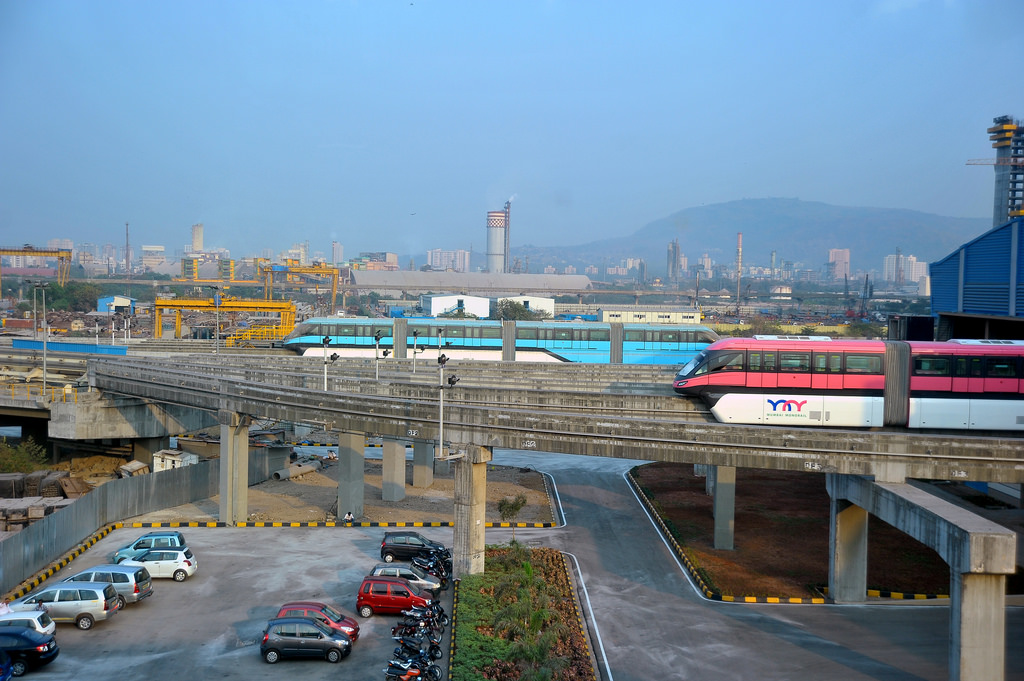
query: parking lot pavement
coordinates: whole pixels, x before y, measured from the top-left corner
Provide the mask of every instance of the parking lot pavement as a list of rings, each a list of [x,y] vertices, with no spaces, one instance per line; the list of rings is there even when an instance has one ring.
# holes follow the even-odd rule
[[[300,674],[307,679],[380,678],[395,646],[389,631],[401,616],[377,615],[364,619],[355,614],[356,593],[363,576],[380,560],[379,549],[385,528],[179,528],[198,561],[197,574],[180,584],[170,579],[153,579],[153,596],[126,608],[85,632],[70,624],[58,624],[59,657],[50,665],[29,675],[48,680],[102,681],[114,677],[152,681],[179,681],[183,678],[204,679],[275,679]],[[322,660],[284,660],[270,666],[259,655],[259,643],[265,623],[285,601],[302,599],[327,601],[358,621],[362,630],[350,656],[336,665]],[[59,580],[82,569],[106,562],[112,552],[150,529],[130,528],[113,531],[50,579]],[[423,535],[451,547],[453,536],[450,528],[417,528]],[[450,588],[440,596],[446,611],[451,613],[452,595]],[[443,659],[437,661],[447,675],[448,634],[446,630]]]

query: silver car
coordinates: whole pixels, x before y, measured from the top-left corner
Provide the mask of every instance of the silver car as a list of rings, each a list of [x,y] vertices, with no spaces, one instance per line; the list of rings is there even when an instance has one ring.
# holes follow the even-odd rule
[[[109,564],[96,566],[75,574],[64,579],[63,582],[104,582],[113,584],[117,595],[119,608],[124,608],[127,603],[135,603],[153,594],[151,575],[145,567],[123,564]]]
[[[390,563],[376,564],[369,574],[371,576],[382,576],[399,577],[406,580],[420,591],[429,591],[436,598],[441,588],[441,582],[434,576],[413,565]]]
[[[41,587],[40,589],[10,603],[11,611],[30,611],[42,607],[55,622],[74,622],[79,629],[86,630],[91,629],[95,622],[108,619],[118,611],[118,597],[113,585],[108,583],[96,583],[84,584],[68,582],[60,582]]]

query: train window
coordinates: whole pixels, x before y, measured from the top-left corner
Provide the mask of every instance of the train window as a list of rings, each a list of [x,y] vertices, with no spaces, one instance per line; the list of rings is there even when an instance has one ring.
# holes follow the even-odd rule
[[[457,337],[461,338],[465,336],[465,327],[459,326],[451,326],[446,328],[445,335],[448,337]]]
[[[624,341],[643,342],[644,340],[644,332],[641,330],[625,330],[624,333]]]
[[[829,353],[829,372],[834,373],[842,373],[842,355],[838,353]]]
[[[779,367],[779,372],[809,372],[811,363],[809,352],[788,352],[784,351],[779,353],[780,358]]]
[[[747,370],[753,372],[760,372],[761,370],[762,353],[752,351],[748,353]]]
[[[538,337],[538,329],[534,328],[522,328],[516,327],[516,339],[536,340]]]
[[[1016,378],[1016,358],[1010,357],[987,357],[985,364],[985,373],[986,377],[1001,378]]]
[[[661,333],[660,342],[665,343],[678,343],[680,340],[680,333],[672,331],[662,331]]]
[[[489,326],[480,328],[480,337],[492,339],[501,338],[502,334],[502,330],[501,327],[495,326]]]
[[[573,329],[556,328],[553,335],[555,340],[567,340],[571,341],[573,338]]]
[[[709,358],[709,371],[713,372],[722,371],[743,371],[744,352],[719,352]]]
[[[950,357],[922,356],[915,356],[913,366],[913,375],[922,376],[950,376]]]
[[[814,353],[813,358],[813,371],[816,373],[825,373],[828,369],[828,355],[823,353]]]
[[[610,334],[609,329],[605,328],[603,329],[591,329],[589,332],[590,340],[595,341],[610,341]]]
[[[882,356],[877,354],[868,354],[864,355],[856,354],[848,354],[846,357],[846,373],[882,374]]]
[[[776,352],[764,352],[764,360],[763,364],[765,372],[777,372],[777,356]]]
[[[696,341],[703,343],[712,343],[719,339],[718,335],[714,332],[708,329],[702,329],[697,332],[697,336]]]

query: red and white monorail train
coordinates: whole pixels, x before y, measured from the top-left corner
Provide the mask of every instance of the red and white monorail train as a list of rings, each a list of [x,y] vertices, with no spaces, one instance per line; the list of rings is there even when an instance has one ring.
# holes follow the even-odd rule
[[[1024,341],[980,340],[955,340],[944,342],[835,340],[824,337],[757,336],[753,338],[727,338],[712,343],[678,372],[673,384],[676,393],[702,397],[720,422],[793,426],[894,427],[1004,431],[1024,431]]]

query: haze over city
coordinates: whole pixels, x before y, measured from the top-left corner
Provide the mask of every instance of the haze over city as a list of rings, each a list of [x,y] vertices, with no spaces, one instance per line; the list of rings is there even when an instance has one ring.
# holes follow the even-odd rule
[[[133,244],[164,243],[170,252],[187,242],[191,224],[205,223],[207,248],[229,248],[237,258],[307,240],[312,249],[329,252],[332,240],[344,245],[346,256],[366,249],[418,254],[432,248],[484,250],[484,214],[513,200],[513,245],[569,245],[623,235],[684,208],[745,198],[791,197],[846,206],[903,208],[956,217],[988,217],[992,210],[992,170],[964,162],[994,156],[984,132],[996,115],[1024,113],[1024,89],[1007,63],[1024,16],[1024,4],[1015,1],[883,0],[875,2],[736,2],[727,4],[520,2],[351,2],[93,3],[5,0],[0,5],[0,230],[7,245],[60,239],[123,244],[125,223],[131,223]]]

